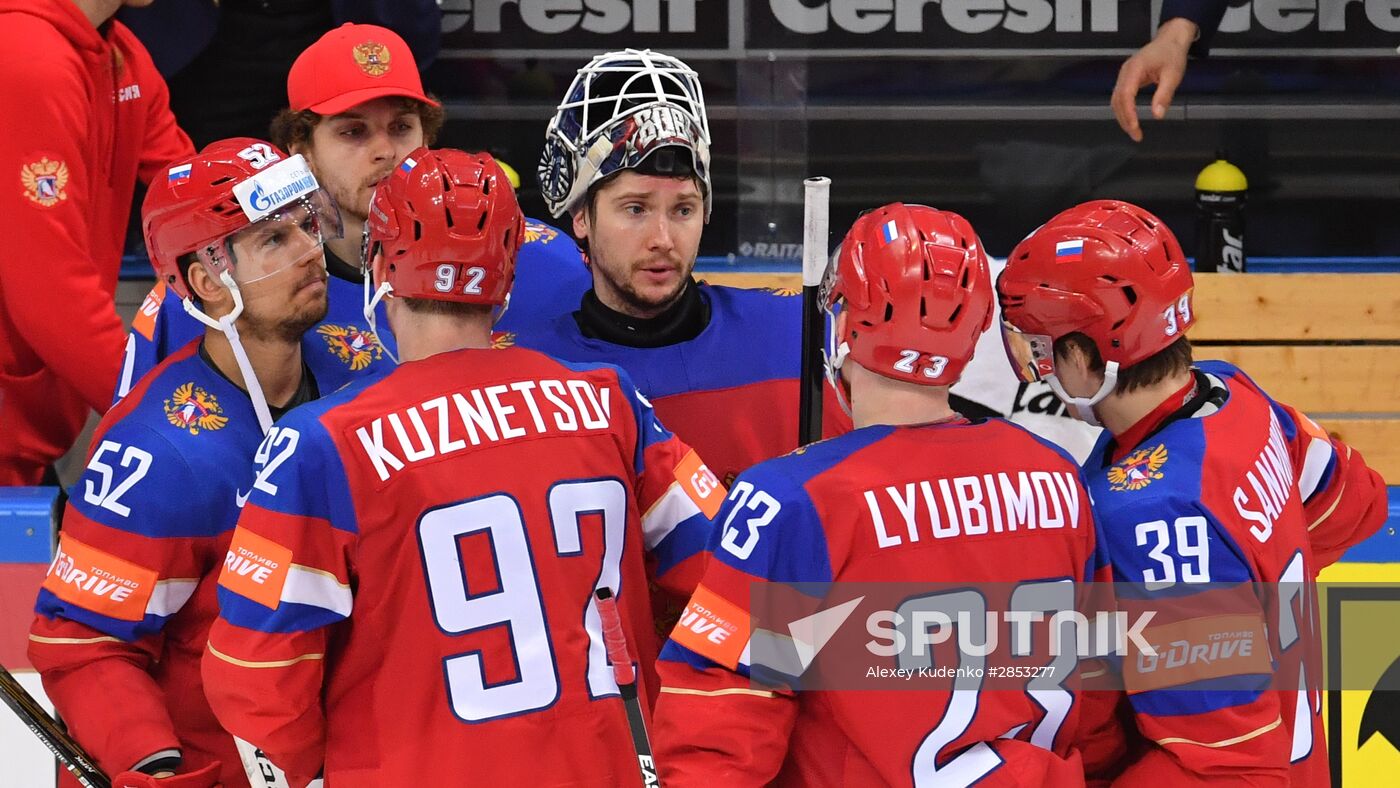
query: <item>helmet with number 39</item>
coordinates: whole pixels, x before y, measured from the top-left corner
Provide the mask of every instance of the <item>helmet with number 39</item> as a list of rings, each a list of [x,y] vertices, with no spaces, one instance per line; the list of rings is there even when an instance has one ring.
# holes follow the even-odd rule
[[[1098,200],[1076,206],[1053,217],[1014,248],[996,285],[1003,318],[1003,335],[1009,359],[1023,381],[1046,380],[1061,398],[1083,409],[1098,403],[1113,390],[1119,370],[1143,361],[1177,341],[1196,321],[1190,298],[1194,280],[1176,237],[1156,216],[1141,208],[1122,201]],[[1072,333],[1081,333],[1094,343],[1105,363],[1105,384],[1093,398],[1069,398],[1054,375],[1053,342]]]
[[[949,386],[956,382],[973,353],[978,338],[992,323],[992,290],[987,259],[975,231],[961,215],[924,206],[895,203],[873,210],[856,220],[841,245],[839,253],[828,268],[822,287],[822,300],[829,310],[832,335],[827,344],[827,371],[833,383],[847,355],[868,370],[887,377],[922,385]],[[845,333],[835,336],[835,309],[845,311]]]

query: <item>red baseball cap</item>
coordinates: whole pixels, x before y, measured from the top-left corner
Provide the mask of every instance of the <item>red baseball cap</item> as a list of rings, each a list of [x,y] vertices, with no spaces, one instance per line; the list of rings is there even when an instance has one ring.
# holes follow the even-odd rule
[[[367,101],[388,96],[404,96],[435,106],[440,104],[425,95],[414,56],[405,41],[393,31],[380,26],[346,23],[325,34],[297,57],[290,70],[287,85],[289,105],[293,111],[310,110],[321,115],[336,115]]]

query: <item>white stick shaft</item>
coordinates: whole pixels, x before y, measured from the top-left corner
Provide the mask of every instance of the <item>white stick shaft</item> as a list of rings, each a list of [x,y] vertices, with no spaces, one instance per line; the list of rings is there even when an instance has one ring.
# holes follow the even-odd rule
[[[284,772],[279,768],[272,764],[268,758],[250,742],[234,737],[239,756],[252,788],[287,788],[288,782]]]
[[[826,177],[811,177],[804,180],[803,285],[810,287],[820,286],[828,262],[829,208],[830,179]]]

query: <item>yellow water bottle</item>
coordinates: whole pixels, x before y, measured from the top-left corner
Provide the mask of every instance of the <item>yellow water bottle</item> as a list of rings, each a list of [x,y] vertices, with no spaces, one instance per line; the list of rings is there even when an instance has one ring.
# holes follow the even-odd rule
[[[1195,181],[1197,213],[1197,249],[1195,268],[1196,272],[1246,272],[1246,257],[1244,248],[1245,228],[1244,206],[1246,201],[1248,184],[1245,174],[1237,167],[1218,156],[1216,161],[1205,167]]]

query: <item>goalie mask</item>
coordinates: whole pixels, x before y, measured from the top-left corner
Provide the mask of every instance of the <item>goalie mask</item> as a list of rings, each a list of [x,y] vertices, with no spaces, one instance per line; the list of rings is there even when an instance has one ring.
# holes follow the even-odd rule
[[[618,171],[638,168],[655,175],[694,176],[701,181],[707,222],[712,204],[708,123],[698,75],[682,61],[656,51],[628,49],[601,55],[579,70],[549,125],[537,174],[542,194],[554,218],[577,210],[594,184]]]

